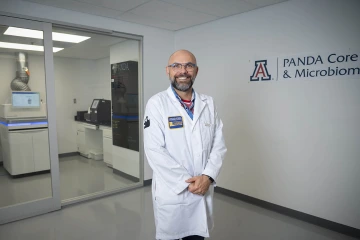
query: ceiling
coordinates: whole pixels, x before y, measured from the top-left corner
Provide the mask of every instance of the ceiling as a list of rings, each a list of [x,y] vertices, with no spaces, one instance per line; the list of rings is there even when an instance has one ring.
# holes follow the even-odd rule
[[[174,31],[204,23],[209,22],[225,17],[253,10],[259,8],[282,2],[288,0],[23,0],[70,10],[80,12],[111,18]],[[90,39],[80,43],[68,43],[53,41],[54,47],[60,47],[65,49],[53,54],[56,57],[64,57],[86,59],[92,59],[92,60],[109,57],[110,47],[115,44],[126,41],[133,41],[122,38],[96,34],[95,33],[54,27],[53,31],[57,32],[73,34],[91,37]],[[3,35],[8,26],[0,26],[0,41],[25,44],[43,45],[43,40]],[[0,52],[13,53],[14,49],[7,49],[1,48]],[[33,54],[43,55],[43,52],[23,51]]]
[[[25,0],[23,1],[33,2],[41,4],[70,10],[80,12],[116,19],[169,30],[178,30],[212,21],[229,16],[246,12],[259,8],[286,1],[288,0]]]
[[[108,36],[104,35],[96,34],[89,32],[63,28],[54,27],[52,31],[62,33],[72,34],[91,37],[91,38],[82,42],[78,43],[69,43],[65,42],[53,41],[53,47],[59,47],[64,49],[58,52],[54,53],[54,57],[64,57],[73,58],[94,60],[104,58],[110,56],[110,47],[121,42],[128,41],[136,41],[134,40],[128,40],[124,38]],[[0,25],[0,42],[5,42],[25,44],[36,45],[43,46],[43,39],[38,39],[30,38],[4,35],[4,32],[7,30],[8,26]],[[0,52],[11,53],[18,52],[19,50],[0,48]],[[44,55],[43,52],[20,50],[22,52],[26,52],[31,54],[40,55]]]

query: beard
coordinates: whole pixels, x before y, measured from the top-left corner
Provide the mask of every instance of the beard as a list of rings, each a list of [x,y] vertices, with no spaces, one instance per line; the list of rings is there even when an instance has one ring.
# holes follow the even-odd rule
[[[172,87],[180,91],[184,92],[188,91],[192,87],[195,80],[195,77],[193,77],[187,74],[182,74],[180,75],[172,77],[174,78],[169,77],[169,79],[171,82]],[[188,82],[178,82],[177,79],[181,77],[190,77],[190,81]]]

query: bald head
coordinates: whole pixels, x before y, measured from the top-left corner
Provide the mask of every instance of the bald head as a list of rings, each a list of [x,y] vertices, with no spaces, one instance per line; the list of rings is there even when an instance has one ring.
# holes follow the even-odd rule
[[[175,62],[180,63],[184,63],[191,62],[197,64],[195,56],[190,51],[186,50],[179,50],[175,52],[169,57],[168,65],[169,65]]]
[[[173,66],[166,66],[166,72],[173,87],[176,91],[186,92],[190,94],[190,99],[191,97],[192,86],[198,73],[198,69],[196,59],[194,55],[190,51],[186,50],[178,50],[171,55],[168,62],[168,65],[171,65],[178,62],[177,66],[173,65]],[[195,64],[195,66],[191,64]]]

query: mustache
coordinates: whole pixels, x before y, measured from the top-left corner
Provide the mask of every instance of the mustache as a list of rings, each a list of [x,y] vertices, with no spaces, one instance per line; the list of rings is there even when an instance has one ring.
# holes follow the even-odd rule
[[[191,75],[187,74],[178,74],[180,75],[176,75],[175,78],[184,77],[190,77],[191,79]]]

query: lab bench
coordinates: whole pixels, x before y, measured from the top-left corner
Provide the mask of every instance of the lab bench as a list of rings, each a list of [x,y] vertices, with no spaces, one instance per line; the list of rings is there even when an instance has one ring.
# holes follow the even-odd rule
[[[76,121],[77,137],[77,147],[78,151],[82,156],[96,160],[102,160],[109,166],[121,172],[136,178],[139,178],[139,166],[140,158],[139,152],[121,147],[115,146],[113,144],[112,134],[112,130],[111,126],[107,125],[98,125],[83,121]]]
[[[112,131],[111,126],[105,125],[98,125],[90,123],[83,121],[76,121],[77,131],[77,147],[79,154],[87,158],[91,158],[95,160],[103,160],[107,165],[112,166]]]

